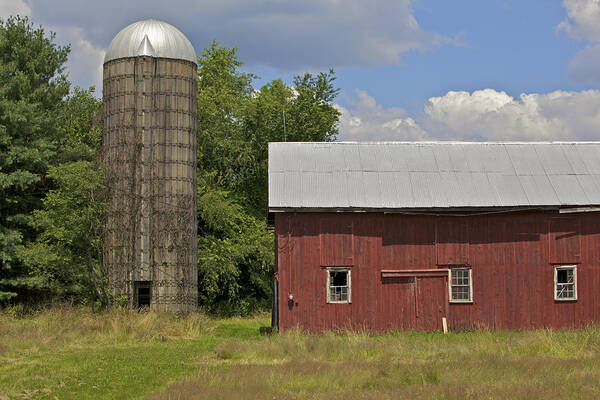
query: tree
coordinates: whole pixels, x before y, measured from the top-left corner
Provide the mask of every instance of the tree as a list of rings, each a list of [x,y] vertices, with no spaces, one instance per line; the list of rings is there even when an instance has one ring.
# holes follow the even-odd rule
[[[27,244],[22,253],[24,262],[29,268],[30,276],[36,276],[43,283],[44,293],[53,297],[71,297],[80,302],[100,300],[103,305],[108,305],[107,276],[101,257],[101,242],[106,204],[103,200],[103,169],[98,161],[102,134],[101,127],[101,102],[93,96],[93,87],[89,92],[76,87],[74,93],[63,102],[56,116],[60,127],[60,134],[57,143],[58,152],[53,165],[48,168],[47,179],[53,186],[43,199],[42,208],[34,211],[30,224],[38,233],[36,240]]]
[[[45,284],[43,278],[28,270],[21,260],[24,246],[35,238],[35,232],[29,224],[33,210],[41,207],[43,196],[48,188],[46,174],[56,154],[56,142],[58,130],[57,110],[61,107],[62,99],[69,93],[69,84],[64,73],[64,66],[70,48],[53,44],[54,34],[47,35],[41,27],[35,28],[26,18],[10,17],[6,21],[0,20],[0,301],[9,299],[15,296],[42,289]]]
[[[252,170],[246,173],[244,182],[240,185],[244,191],[246,204],[256,216],[266,217],[267,205],[268,143],[292,141],[303,142],[334,141],[338,132],[338,122],[340,114],[331,103],[339,91],[334,86],[335,77],[332,69],[327,73],[320,73],[315,76],[308,73],[294,78],[292,87],[288,86],[281,80],[275,80],[263,86],[251,101],[252,105],[247,108],[247,114],[244,120],[244,141],[251,145],[254,163]]]
[[[99,299],[103,305],[108,305],[107,275],[101,262],[101,235],[104,223],[103,215],[107,205],[99,198],[102,194],[102,169],[93,161],[80,160],[64,163],[50,168],[48,176],[55,183],[56,188],[49,191],[43,201],[43,209],[33,211],[32,224],[40,233],[36,240],[27,244],[22,253],[23,260],[29,267],[29,273],[43,283],[43,293],[49,296],[65,298],[70,296],[79,302],[87,302]]]
[[[270,298],[273,261],[273,243],[272,230],[268,228],[265,222],[250,215],[237,203],[231,199],[227,191],[201,183],[198,194],[199,224],[198,253],[199,281],[199,302],[207,311],[221,315],[244,314],[260,308],[268,307]]]
[[[240,72],[239,68],[242,64],[237,58],[237,49],[222,47],[215,40],[204,50],[199,58],[198,113],[198,253],[199,288],[200,304],[208,311],[221,314],[244,314],[260,306],[260,302],[268,299],[270,287],[262,284],[269,281],[269,272],[272,268],[272,241],[266,224],[249,214],[242,206],[243,192],[236,190],[243,181],[246,171],[252,170],[255,162],[250,146],[242,134],[244,115],[254,93],[252,85],[253,75]]]
[[[316,75],[306,74],[295,78],[292,87],[279,80],[273,80],[257,90],[252,86],[255,76],[240,71],[242,63],[237,56],[237,49],[222,47],[214,40],[199,58],[198,127],[198,193],[199,255],[198,259],[200,302],[210,311],[224,314],[245,313],[270,304],[274,256],[272,228],[267,225],[267,159],[268,141],[328,141],[336,138],[339,113],[331,104],[338,91],[332,84],[335,79],[333,71]]]

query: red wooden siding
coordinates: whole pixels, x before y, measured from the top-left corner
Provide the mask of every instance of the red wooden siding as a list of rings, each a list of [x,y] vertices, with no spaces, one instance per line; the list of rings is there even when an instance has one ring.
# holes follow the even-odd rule
[[[579,261],[580,257],[580,233],[579,220],[575,218],[551,218],[549,222],[550,225],[549,230],[550,262],[555,263],[575,263]]]
[[[600,213],[582,213],[565,217],[550,211],[479,215],[464,217],[444,217],[373,213],[275,213],[277,279],[279,283],[279,328],[284,331],[295,326],[314,332],[349,327],[379,331],[394,329],[440,330],[442,317],[447,317],[450,329],[481,327],[501,329],[580,326],[591,321],[600,322]],[[447,275],[442,271],[457,265],[468,266],[472,271],[473,303],[449,303]],[[331,266],[342,266],[351,270],[352,304],[327,304],[327,269]],[[554,300],[554,268],[556,264],[577,265],[578,301],[559,302]],[[441,274],[429,273],[440,268]],[[295,300],[288,301],[290,293]]]
[[[449,217],[445,218],[438,218],[436,221],[436,252],[438,265],[464,265],[468,264],[468,230],[467,221],[462,219],[457,220],[456,217]]]
[[[353,264],[353,224],[350,218],[338,216],[334,215],[323,216],[320,220],[320,234],[321,266],[348,266]]]

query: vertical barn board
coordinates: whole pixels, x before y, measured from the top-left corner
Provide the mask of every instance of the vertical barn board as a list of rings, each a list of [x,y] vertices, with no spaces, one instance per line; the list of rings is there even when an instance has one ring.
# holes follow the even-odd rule
[[[469,235],[468,233],[469,241],[469,262],[473,265],[484,265],[488,264],[488,260],[486,256],[486,244],[489,242],[487,229],[488,219],[483,216],[477,216],[472,219],[469,224]]]
[[[382,267],[381,253],[382,251],[382,232],[381,219],[379,214],[363,214],[353,213],[353,219],[354,233],[353,237],[354,245],[354,265],[352,269],[352,321],[360,328],[373,322],[375,314],[370,313],[369,310],[375,310],[378,297],[379,287],[379,279],[377,279],[377,273]]]
[[[579,216],[582,229],[582,257],[585,262],[586,270],[586,275],[585,282],[587,283],[586,290],[580,293],[588,293],[591,295],[585,309],[589,321],[596,321],[600,320],[600,228],[600,216],[596,213],[590,214],[584,214]]]
[[[543,316],[545,291],[544,290],[544,276],[543,272],[547,267],[546,263],[542,263],[543,255],[543,242],[542,240],[545,230],[539,220],[530,215],[526,215],[522,220],[518,234],[518,239],[521,245],[520,248],[523,255],[522,259],[524,268],[526,268],[530,278],[529,282],[525,282],[532,286],[534,291],[530,309],[531,328],[544,328],[544,323]]]
[[[348,266],[353,265],[353,227],[351,217],[346,214],[341,214],[325,215],[321,216],[320,223],[320,234],[321,266]]]
[[[319,220],[312,213],[305,215],[303,226],[303,238],[305,245],[304,250],[306,256],[302,271],[304,277],[301,288],[306,288],[306,292],[310,295],[304,300],[304,310],[309,326],[313,326],[318,329],[322,329],[320,315],[322,315],[326,302],[326,285],[327,271],[321,268],[320,261],[319,238]]]
[[[397,214],[390,214],[386,216],[383,233],[383,245],[385,250],[384,257],[384,263],[382,267],[390,269],[404,269],[416,267],[415,260],[415,255],[416,237],[415,232],[416,228],[415,219],[410,217]]]
[[[366,260],[361,260],[361,280],[364,285],[366,279],[368,282],[363,293],[365,318],[369,323],[375,326],[381,326],[382,324],[379,312],[378,312],[380,305],[383,301],[383,297],[385,289],[381,281],[381,274],[380,272],[384,265],[389,264],[388,258],[385,253],[385,246],[383,245],[384,235],[387,220],[385,214],[379,214],[374,220],[376,225],[372,232],[374,241],[372,245],[376,247],[375,254],[376,259]]]
[[[440,217],[436,219],[436,247],[437,265],[463,265],[468,264],[468,222],[466,218],[458,217]]]
[[[379,311],[382,316],[386,316],[386,319],[381,322],[380,329],[385,330],[398,330],[417,329],[416,320],[416,303],[417,297],[416,286],[414,277],[410,278],[383,278],[382,283],[384,290],[383,294],[385,301]]]
[[[289,232],[290,218],[288,214],[279,213],[275,213],[274,217],[275,243],[276,241],[275,253],[277,268],[275,272],[278,280],[278,298],[275,300],[278,301],[279,319],[279,330],[282,332],[286,330],[288,326],[288,319],[289,314],[285,311],[287,293],[289,293],[288,279],[289,269]]]
[[[415,225],[415,237],[414,244],[407,243],[402,250],[412,254],[412,262],[411,266],[417,268],[433,268],[436,264],[436,221],[435,217],[427,216],[407,216],[407,223]]]
[[[549,222],[549,245],[550,263],[564,263],[579,262],[581,254],[580,243],[580,231],[579,220],[576,218],[551,218]]]
[[[418,312],[416,316],[416,329],[429,331],[442,329],[442,317],[445,316],[446,298],[444,291],[447,290],[446,279],[438,277],[424,277],[418,276],[416,279],[416,287],[417,293],[416,300]]]
[[[489,280],[489,274],[490,266],[485,256],[487,254],[485,250],[487,240],[487,219],[483,216],[476,216],[469,219],[468,230],[469,228],[469,262],[472,266],[472,282],[473,294],[472,292],[473,303],[467,307],[454,307],[455,313],[462,313],[463,324],[466,319],[484,320],[484,316],[494,315],[495,300],[493,300],[495,293],[495,286]]]
[[[303,237],[303,227],[302,214],[294,213],[292,217],[292,222],[290,232],[290,256],[291,260],[290,271],[290,294],[292,294],[294,298],[292,302],[288,302],[288,307],[291,312],[291,323],[292,327],[298,325],[306,325],[300,318],[300,312],[299,307],[301,301],[304,301],[303,297],[308,296],[304,291],[300,291],[301,287],[301,283],[299,277],[299,273],[304,263],[304,256],[303,252],[305,239]]]

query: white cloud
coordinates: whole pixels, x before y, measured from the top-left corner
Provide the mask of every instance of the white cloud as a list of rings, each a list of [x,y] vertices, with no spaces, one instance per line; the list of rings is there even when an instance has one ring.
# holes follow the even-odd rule
[[[558,26],[559,30],[563,30],[572,37],[593,42],[578,53],[570,62],[568,68],[569,78],[577,82],[584,83],[591,83],[600,86],[600,0],[564,0],[563,5],[567,11],[568,19],[562,22]]]
[[[375,0],[368,2],[361,0],[307,0],[303,1],[259,0],[249,2],[245,0],[200,1],[192,0],[172,0],[168,2],[157,0],[134,1],[108,0],[101,1],[61,0],[0,0],[0,14],[18,12],[29,14],[32,22],[57,31],[57,42],[71,41],[73,50],[69,64],[72,77],[78,85],[85,87],[99,82],[98,67],[92,64],[106,48],[116,33],[130,23],[147,18],[157,18],[175,25],[190,39],[198,53],[215,38],[225,45],[240,47],[240,57],[250,68],[265,67],[278,73],[293,73],[322,70],[326,68],[359,67],[399,64],[404,53],[411,51],[422,51],[446,44],[459,44],[459,40],[422,29],[414,16],[412,6],[417,0]],[[84,65],[78,65],[83,59]]]
[[[339,106],[343,114],[340,126],[340,140],[417,140],[426,139],[494,141],[522,140],[526,141],[549,140],[600,140],[600,90],[591,90],[579,92],[556,91],[544,94],[521,94],[518,100],[506,94],[492,89],[483,89],[472,93],[451,91],[442,96],[430,98],[424,106],[423,112],[414,119],[406,115],[404,110],[396,108],[384,109],[376,104],[374,99],[363,92],[358,91],[358,100],[354,108],[347,109]]]
[[[600,43],[588,46],[576,54],[574,58],[568,63],[568,74],[569,78],[576,82],[586,83],[590,83],[600,87]]]
[[[560,23],[558,28],[566,31],[571,36],[577,38],[595,41],[600,41],[600,0],[564,0],[563,4],[567,12],[568,19]]]
[[[85,30],[86,36],[95,47],[106,48],[114,35],[125,26],[137,20],[148,18],[157,18],[173,24],[188,36],[199,53],[214,37],[227,46],[239,46],[241,59],[251,66],[264,66],[278,71],[295,72],[333,67],[338,68],[355,66],[359,67],[400,63],[403,54],[412,50],[423,50],[449,43],[458,43],[455,39],[423,30],[415,19],[412,8],[413,0],[375,0],[368,2],[361,0],[312,0],[289,2],[277,0],[226,0],[215,2],[188,0],[125,2],[118,0],[108,0],[83,3],[79,0],[31,0],[35,22],[55,26],[77,26]]]
[[[71,44],[71,50],[68,61],[66,65],[70,80],[73,84],[86,89],[92,85],[96,86],[96,93],[100,95],[102,87],[102,66],[105,50],[100,46],[94,44],[89,40],[87,32],[84,28],[71,25],[57,24],[59,25],[48,24],[44,28],[47,33],[52,32],[56,33],[56,43],[63,45]],[[30,1],[20,0],[0,0],[0,17],[5,18],[11,15],[29,16],[38,12],[37,7],[32,9]],[[41,21],[33,21],[37,24]]]
[[[55,27],[50,27],[49,30],[56,32],[56,38],[58,42],[71,44],[71,50],[67,64],[67,71],[69,75],[69,79],[73,85],[79,86],[86,89],[93,84],[96,88],[96,93],[100,96],[102,89],[102,76],[103,72],[102,67],[105,50],[94,45],[86,37],[86,33],[82,28],[66,26],[57,26]]]
[[[385,109],[376,103],[374,98],[364,91],[355,90],[356,98],[351,101],[351,108],[345,108],[336,104],[336,108],[342,113],[340,120],[340,140],[353,141],[386,140],[422,140],[426,138],[425,133],[416,123],[413,119],[407,116],[405,111],[401,108],[391,108]]]
[[[31,9],[29,5],[23,0],[0,0],[0,18],[5,19],[9,16],[13,15],[28,16],[31,14]]]

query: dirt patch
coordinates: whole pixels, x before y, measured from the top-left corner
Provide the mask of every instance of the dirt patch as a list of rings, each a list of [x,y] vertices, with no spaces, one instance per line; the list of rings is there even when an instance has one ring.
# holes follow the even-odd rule
[[[9,347],[5,345],[0,344],[0,355],[10,352],[12,349]]]

